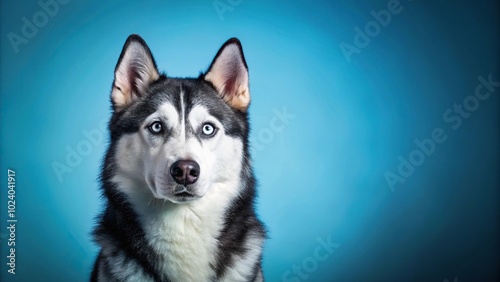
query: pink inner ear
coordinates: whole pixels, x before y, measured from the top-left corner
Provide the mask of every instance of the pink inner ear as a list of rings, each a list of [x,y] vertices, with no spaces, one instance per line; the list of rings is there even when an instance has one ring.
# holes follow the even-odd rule
[[[137,84],[136,79],[138,76],[137,68],[132,65],[130,65],[130,66],[127,70],[128,81],[130,82],[130,87],[132,92],[138,94],[138,88]]]
[[[230,76],[226,81],[225,85],[224,86],[224,95],[226,95],[230,96],[231,99],[235,94],[236,96],[237,86],[236,84],[237,82],[236,76]]]
[[[224,96],[229,96],[231,97],[237,94],[239,86],[247,81],[246,77],[248,74],[243,61],[242,56],[237,45],[232,44],[227,46],[216,60],[213,65],[211,72],[215,78],[213,82],[217,88],[221,91]]]
[[[218,53],[208,71],[204,76],[205,80],[210,81],[217,90],[219,94],[228,104],[237,109],[245,111],[250,101],[250,95],[248,89],[248,72],[242,51],[238,41],[231,40],[226,43]]]

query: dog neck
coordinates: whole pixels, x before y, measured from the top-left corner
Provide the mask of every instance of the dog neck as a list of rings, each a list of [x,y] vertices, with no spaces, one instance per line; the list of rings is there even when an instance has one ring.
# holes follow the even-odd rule
[[[162,266],[164,273],[168,273],[171,278],[175,281],[186,279],[190,281],[209,281],[215,274],[213,267],[217,262],[216,253],[219,236],[224,225],[226,211],[235,197],[238,197],[238,191],[243,187],[237,187],[243,183],[237,181],[212,184],[204,197],[191,202],[176,204],[166,200],[154,198],[152,194],[147,187],[135,187],[136,193],[128,195],[128,199],[133,209],[137,214],[146,239],[163,261]]]

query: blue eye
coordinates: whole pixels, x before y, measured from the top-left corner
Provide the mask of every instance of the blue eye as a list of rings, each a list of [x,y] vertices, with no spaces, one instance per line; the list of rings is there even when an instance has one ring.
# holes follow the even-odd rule
[[[215,135],[216,131],[217,130],[215,126],[210,123],[204,123],[202,127],[202,134],[205,136],[210,137],[214,135]]]
[[[153,134],[160,134],[163,130],[162,124],[158,121],[155,121],[148,127],[150,132]]]

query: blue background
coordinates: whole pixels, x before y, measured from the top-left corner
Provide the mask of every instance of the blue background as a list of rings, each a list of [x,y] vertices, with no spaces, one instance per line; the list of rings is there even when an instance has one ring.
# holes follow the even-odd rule
[[[89,144],[84,132],[95,132],[110,115],[109,95],[114,68],[125,39],[132,33],[139,33],[150,46],[160,69],[172,76],[195,76],[207,67],[223,42],[234,35],[241,40],[249,67],[252,96],[251,114],[254,164],[259,186],[258,212],[271,233],[264,252],[264,271],[268,281],[358,281],[451,281],[496,281],[500,280],[499,155],[499,89],[481,103],[455,131],[442,115],[475,91],[480,76],[500,81],[499,62],[499,4],[495,1],[459,1],[401,0],[402,10],[348,61],[339,46],[343,42],[354,45],[355,27],[363,29],[374,18],[369,12],[387,9],[388,0],[360,1],[231,1],[230,10],[218,13],[213,1],[88,1],[73,1],[59,6],[59,11],[15,52],[7,35],[12,32],[22,36],[23,16],[30,20],[42,9],[36,1],[2,1],[0,11],[1,27],[1,216],[1,281],[87,281],[97,249],[89,236],[95,217],[102,207],[96,178],[107,141],[99,140],[87,148],[88,153],[59,180],[53,168],[54,161],[65,165],[68,152]],[[441,128],[447,137],[405,180],[390,189],[385,177],[387,170],[397,174],[400,156],[406,159],[417,149],[414,140],[431,138],[434,128]],[[16,276],[6,273],[7,168],[15,169],[17,176]],[[322,247],[318,240],[334,242],[338,247],[323,262],[313,258],[315,250]],[[284,127],[273,131],[270,124],[282,110],[293,116]],[[302,278],[293,273],[295,265],[302,268]]]

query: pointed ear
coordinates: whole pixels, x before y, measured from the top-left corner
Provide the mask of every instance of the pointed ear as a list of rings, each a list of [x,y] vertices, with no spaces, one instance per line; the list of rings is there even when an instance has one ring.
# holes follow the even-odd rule
[[[159,78],[157,67],[150,50],[143,39],[137,35],[130,35],[125,43],[119,59],[115,69],[114,80],[112,89],[111,98],[114,111],[119,110],[128,105],[143,95],[143,93],[149,84]]]
[[[241,111],[245,112],[249,106],[250,100],[248,68],[244,57],[240,41],[235,38],[231,38],[221,47],[205,75],[203,76],[206,81],[211,82],[225,102],[234,108]]]

